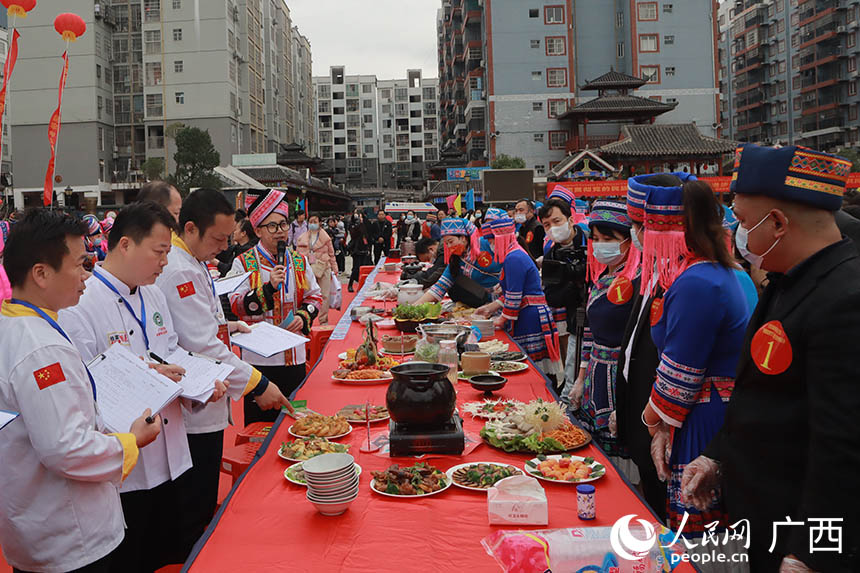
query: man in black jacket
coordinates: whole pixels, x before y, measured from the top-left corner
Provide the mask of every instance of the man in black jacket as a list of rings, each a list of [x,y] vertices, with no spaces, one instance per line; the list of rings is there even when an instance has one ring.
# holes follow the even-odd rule
[[[686,467],[681,486],[683,498],[701,507],[721,482],[731,520],[749,519],[750,571],[860,571],[860,497],[856,496],[860,475],[860,366],[856,353],[856,342],[860,333],[860,257],[851,241],[842,237],[834,219],[851,166],[848,161],[803,148],[787,147],[776,149],[747,145],[738,149],[732,189],[737,193],[734,212],[740,223],[737,235],[738,250],[748,261],[770,272],[768,285],[750,321],[723,427],[702,455]]]
[[[516,204],[514,219],[520,225],[517,238],[519,243],[528,254],[535,260],[544,255],[543,250],[545,231],[543,227],[538,220],[535,211],[535,205],[533,201],[526,199],[522,199]]]
[[[391,244],[391,240],[393,232],[391,223],[387,218],[385,211],[381,210],[377,212],[377,220],[373,222],[371,229],[371,235],[373,239],[373,263],[377,263],[382,254],[388,255]]]

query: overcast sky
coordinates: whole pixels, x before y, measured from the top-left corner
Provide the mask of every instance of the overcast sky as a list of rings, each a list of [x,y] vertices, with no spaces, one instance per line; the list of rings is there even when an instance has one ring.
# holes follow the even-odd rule
[[[440,0],[287,0],[293,24],[311,41],[314,76],[327,75],[331,65],[345,65],[347,75],[375,75],[380,79],[406,78],[406,69],[418,68],[423,70],[423,78],[435,78],[438,74],[436,35],[436,13],[441,4]]]

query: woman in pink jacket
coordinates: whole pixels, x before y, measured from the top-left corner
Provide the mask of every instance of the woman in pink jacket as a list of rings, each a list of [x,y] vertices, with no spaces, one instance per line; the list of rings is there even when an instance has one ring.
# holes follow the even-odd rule
[[[323,303],[318,318],[318,324],[327,324],[331,291],[331,283],[332,271],[337,277],[338,269],[332,242],[327,232],[321,229],[318,215],[312,215],[308,220],[308,231],[299,236],[296,243],[298,252],[306,257],[313,271],[322,292]]]

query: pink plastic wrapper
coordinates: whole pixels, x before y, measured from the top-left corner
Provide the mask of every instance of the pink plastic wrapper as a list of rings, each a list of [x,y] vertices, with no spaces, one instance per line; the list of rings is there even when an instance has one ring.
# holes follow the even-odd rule
[[[621,538],[621,544],[632,559],[616,553],[612,545],[612,527],[591,527],[537,530],[498,531],[481,540],[481,544],[506,573],[608,573],[651,573],[668,572],[675,568],[680,560],[678,556],[673,559],[674,551],[661,547],[661,540],[672,536],[669,530],[655,523],[650,531],[639,525],[630,525],[626,530],[644,555],[636,559],[636,547],[630,548],[625,545],[625,540],[630,544],[630,538]],[[654,541],[649,549],[642,549],[640,544],[647,544],[648,538]]]

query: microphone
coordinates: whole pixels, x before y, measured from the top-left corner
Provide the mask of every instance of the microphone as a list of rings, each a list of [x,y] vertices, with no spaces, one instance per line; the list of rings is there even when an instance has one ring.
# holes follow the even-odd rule
[[[277,245],[277,256],[276,261],[278,265],[285,266],[285,257],[287,246],[286,241],[279,241]]]

